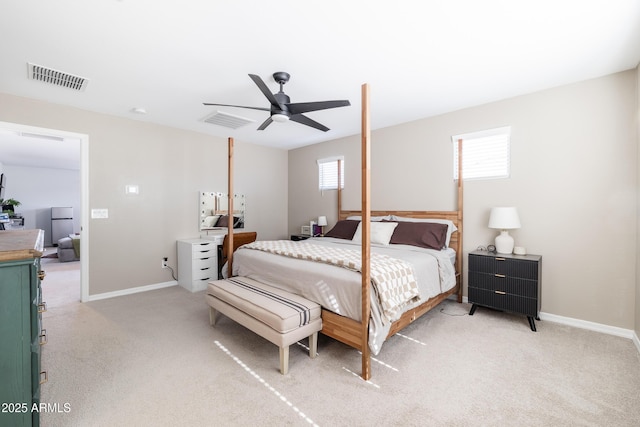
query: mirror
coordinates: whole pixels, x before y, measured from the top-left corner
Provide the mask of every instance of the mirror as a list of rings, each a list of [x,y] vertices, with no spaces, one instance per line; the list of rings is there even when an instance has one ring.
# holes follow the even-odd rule
[[[201,191],[199,199],[199,231],[206,230],[227,229],[228,225],[228,199],[226,193]],[[239,229],[244,228],[245,218],[245,196],[241,194],[235,194],[233,204],[234,209],[233,216],[235,218],[234,229]]]

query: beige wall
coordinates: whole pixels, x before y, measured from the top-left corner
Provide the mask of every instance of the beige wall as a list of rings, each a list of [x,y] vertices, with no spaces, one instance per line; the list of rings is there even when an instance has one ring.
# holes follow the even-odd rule
[[[80,133],[89,135],[89,208],[109,208],[109,219],[89,220],[89,295],[98,294],[171,281],[170,271],[160,267],[162,257],[169,256],[169,265],[176,266],[176,239],[198,237],[198,191],[227,191],[227,140],[192,132],[55,105],[33,100],[0,94],[0,121]],[[285,237],[287,232],[287,169],[287,152],[235,141],[235,192],[245,194],[247,198],[246,229],[258,231],[258,237],[268,239]],[[137,184],[140,190],[139,196],[125,195],[126,184]]]
[[[637,110],[636,71],[625,72],[375,131],[372,135],[371,209],[451,209],[455,207],[455,194],[452,176],[452,152],[450,139],[452,135],[508,125],[512,126],[511,151],[512,178],[500,180],[469,181],[465,183],[464,253],[492,242],[496,233],[486,227],[491,206],[517,205],[523,227],[513,232],[517,245],[526,247],[528,252],[543,255],[542,312],[629,329],[634,328],[635,306],[637,151],[635,116]],[[360,186],[359,135],[289,151],[289,232],[299,231],[300,225],[322,214],[327,215],[331,226],[336,216],[335,192],[320,194],[317,188],[316,158],[344,155],[346,164],[344,209],[359,208]],[[375,87],[371,87],[371,100],[375,104]]]

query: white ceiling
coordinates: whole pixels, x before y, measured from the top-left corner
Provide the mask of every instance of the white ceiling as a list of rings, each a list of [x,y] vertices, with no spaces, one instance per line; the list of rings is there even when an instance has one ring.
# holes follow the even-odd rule
[[[58,0],[54,1],[3,1],[0,10],[0,92],[61,104],[136,120],[152,122],[246,142],[288,149],[360,133],[361,84],[371,84],[371,128],[380,128],[633,68],[640,62],[640,0],[541,0],[533,2],[501,0],[422,0],[410,1],[280,0],[276,2],[257,0],[120,0]],[[264,132],[255,129],[269,116],[265,111],[201,105],[206,102],[263,107],[270,105],[247,74],[259,74],[274,93],[279,89],[271,76],[275,71],[289,71],[292,80],[283,88],[293,102],[350,99],[352,106],[306,114],[332,129],[326,133],[292,122],[271,124]],[[27,79],[28,62],[90,79],[85,91],[80,92]],[[256,120],[253,124],[234,130],[202,122],[203,118],[218,110]],[[135,107],[145,108],[147,115],[133,113]]]
[[[0,126],[0,164],[11,166],[32,167],[76,170],[80,170],[80,138],[62,137],[39,133],[35,134],[4,129]]]

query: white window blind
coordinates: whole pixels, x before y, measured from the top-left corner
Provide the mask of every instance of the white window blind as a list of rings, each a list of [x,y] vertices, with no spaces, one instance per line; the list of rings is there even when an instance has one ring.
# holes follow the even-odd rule
[[[341,177],[341,184],[340,188],[344,188],[344,157],[333,157],[317,160],[319,173],[319,190],[336,190],[338,187],[338,161],[341,160],[341,168],[342,172]]]
[[[485,179],[508,178],[510,175],[510,135],[511,127],[503,127],[494,129],[452,136],[454,151],[454,164],[453,171],[454,179],[458,179],[458,139],[463,139],[463,162],[462,167],[463,175],[463,179],[467,180],[472,179]]]

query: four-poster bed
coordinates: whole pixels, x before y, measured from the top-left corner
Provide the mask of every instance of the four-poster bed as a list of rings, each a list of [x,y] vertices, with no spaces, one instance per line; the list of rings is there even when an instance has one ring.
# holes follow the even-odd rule
[[[463,187],[461,178],[457,182],[458,206],[455,211],[370,211],[370,131],[368,105],[369,85],[362,85],[362,205],[360,211],[342,210],[342,194],[338,184],[338,221],[356,216],[360,216],[361,246],[361,262],[357,272],[349,271],[351,282],[354,274],[360,274],[360,302],[359,315],[343,315],[340,310],[332,309],[339,305],[323,299],[328,292],[331,299],[341,291],[331,288],[333,279],[341,285],[342,275],[348,273],[337,273],[333,270],[344,268],[328,266],[325,258],[322,267],[305,264],[300,275],[292,266],[294,262],[311,263],[311,255],[303,259],[299,253],[286,262],[273,250],[268,254],[256,255],[254,250],[239,250],[236,254],[237,263],[233,261],[233,253],[229,250],[228,275],[245,275],[275,286],[281,286],[290,292],[300,294],[322,305],[322,333],[361,351],[362,355],[362,378],[367,379],[371,378],[370,343],[386,339],[398,332],[450,296],[457,293],[458,302],[462,301],[462,218]],[[381,309],[375,304],[381,296],[379,290],[372,286],[371,267],[372,257],[379,259],[379,252],[389,250],[376,244],[372,255],[371,238],[371,218],[380,216],[397,217],[402,219],[447,221],[455,227],[449,236],[448,251],[455,250],[455,260],[441,261],[447,255],[436,253],[425,255],[435,267],[435,275],[442,274],[443,266],[447,261],[453,273],[447,286],[442,282],[435,284],[441,288],[428,294],[421,293],[421,298],[405,305],[402,313],[395,316],[383,327],[378,326]],[[233,194],[231,181],[233,141],[229,138],[229,195]],[[299,287],[295,289],[291,288],[308,279],[317,284],[317,289]],[[289,251],[289,244],[310,245],[309,241],[286,243],[281,251]],[[232,246],[233,229],[230,223],[228,240]],[[461,158],[460,154],[458,168],[461,177]],[[461,141],[457,143],[461,154]],[[327,274],[327,280],[320,274]]]

